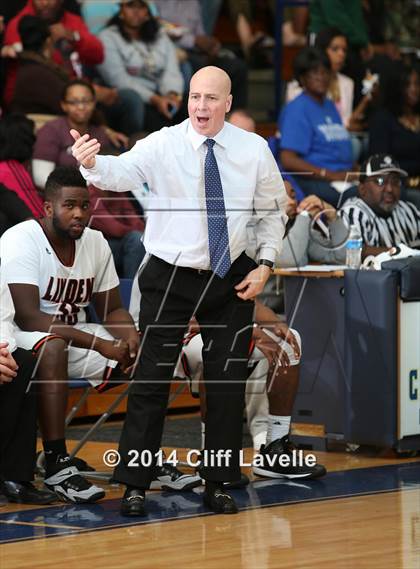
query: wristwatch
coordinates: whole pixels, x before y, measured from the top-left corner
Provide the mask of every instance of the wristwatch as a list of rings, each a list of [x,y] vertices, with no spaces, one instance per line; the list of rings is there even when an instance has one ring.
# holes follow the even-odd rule
[[[274,262],[266,259],[260,259],[259,261],[259,265],[264,265],[269,267],[272,272],[274,269]]]

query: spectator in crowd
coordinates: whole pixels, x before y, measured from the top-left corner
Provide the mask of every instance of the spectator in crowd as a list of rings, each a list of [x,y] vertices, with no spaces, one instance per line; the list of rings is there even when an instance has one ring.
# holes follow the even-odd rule
[[[60,100],[60,95],[69,79],[69,75],[63,67],[54,62],[52,57],[53,45],[50,30],[47,24],[36,16],[26,15],[20,19],[18,27],[23,49],[17,56],[17,71],[12,100],[10,105],[12,110],[23,113],[38,113],[56,115],[61,113]]]
[[[115,145],[127,146],[129,140],[125,136],[99,124],[98,117],[95,112],[96,104],[95,90],[90,83],[82,79],[75,79],[66,84],[60,94],[60,110],[64,115],[48,122],[38,131],[34,149],[32,167],[34,179],[37,187],[44,188],[47,177],[57,166],[78,166],[70,151],[72,144],[72,139],[69,133],[70,128],[76,128],[83,133],[92,132],[94,137],[99,141],[104,149],[110,150]]]
[[[6,29],[3,52],[3,56],[9,57],[8,72],[5,93],[5,103],[9,105],[13,96],[16,77],[16,63],[13,59],[22,48],[22,44],[18,28],[20,20],[26,15],[35,15],[45,22],[49,28],[53,45],[52,56],[53,60],[72,77],[81,77],[84,69],[91,74],[94,66],[103,60],[104,50],[101,41],[91,34],[81,18],[77,15],[66,10],[63,0],[50,0],[47,4],[42,0],[28,0],[26,6],[9,23]],[[112,89],[101,85],[93,82],[97,100],[108,122],[114,129],[123,131],[126,135],[131,135],[141,130],[141,117],[138,116],[139,98],[137,94],[129,89],[123,90]],[[60,101],[59,96],[55,99],[55,104],[59,107]]]
[[[349,134],[345,128],[334,104],[327,96],[330,80],[330,62],[327,56],[315,48],[307,48],[299,53],[295,60],[295,76],[304,90],[296,99],[284,107],[279,117],[280,145],[280,162],[285,171],[292,172],[305,195],[314,194],[336,207],[340,198],[340,191],[344,191],[343,181],[349,188],[348,177],[353,168],[352,163],[352,149]],[[338,188],[334,187],[337,182],[341,182]],[[349,192],[355,193],[353,189],[348,189]]]
[[[140,96],[143,115],[143,130],[154,131],[166,126],[179,122],[185,118],[185,107],[182,103],[182,94],[185,86],[179,67],[174,46],[165,33],[161,30],[158,22],[151,14],[147,3],[143,0],[124,0],[120,5],[120,10],[100,36],[105,48],[105,61],[97,68],[107,85],[119,88],[130,88]]]
[[[358,227],[364,243],[363,255],[375,255],[401,243],[411,247],[420,247],[420,211],[414,204],[400,200],[402,181],[407,174],[400,166],[393,156],[388,154],[378,154],[370,157],[361,167],[358,196],[347,200],[342,207],[341,213],[347,223]]]
[[[13,192],[23,201],[33,217],[38,218],[42,216],[44,212],[43,207],[43,201],[39,195],[28,169],[29,162],[32,156],[32,152],[35,139],[33,131],[33,122],[22,115],[10,114],[0,120],[0,183]]]
[[[407,186],[415,188],[420,188],[420,81],[419,72],[411,67],[400,66],[396,75],[384,87],[384,107],[378,110],[371,118],[369,131],[370,135],[369,149],[371,154],[378,153],[391,154],[408,174]]]
[[[65,68],[71,73],[81,74],[80,65],[93,66],[100,63],[103,59],[104,54],[102,45],[98,38],[90,34],[82,19],[78,16],[64,9],[63,0],[51,0],[47,3],[42,0],[28,0],[26,5],[9,23],[6,29],[4,43],[8,50],[7,55],[14,58],[22,48],[18,26],[21,19],[27,15],[37,16],[46,22],[50,29],[52,40],[54,46],[53,55],[54,61]],[[10,102],[14,91],[15,75],[15,68],[10,66],[6,88],[5,97],[6,102]]]
[[[207,65],[215,65],[227,72],[232,82],[233,109],[246,108],[247,104],[247,65],[240,59],[235,57],[233,53],[223,49],[218,39],[213,36],[206,35],[203,28],[200,7],[198,0],[188,0],[188,10],[185,9],[185,2],[181,0],[153,0],[157,7],[161,18],[179,26],[183,33],[176,42],[177,46],[186,50],[193,72]]]
[[[330,61],[331,67],[330,83],[327,95],[335,104],[345,127],[351,132],[357,133],[350,136],[353,148],[353,158],[356,163],[362,151],[362,144],[358,134],[368,128],[365,119],[365,114],[372,100],[373,94],[377,92],[378,83],[374,83],[374,87],[364,94],[353,111],[355,85],[353,79],[341,73],[346,61],[348,46],[347,37],[337,28],[326,28],[317,34],[315,46],[326,53]],[[286,94],[286,102],[290,102],[303,91],[298,81],[294,80],[288,84]],[[366,75],[366,79],[373,78],[369,70]]]
[[[55,493],[45,490],[38,490],[32,483],[34,475],[36,447],[36,399],[33,388],[29,389],[36,360],[29,351],[17,348],[13,328],[14,308],[7,283],[0,281],[0,388],[1,392],[0,403],[0,491],[9,501],[30,504],[46,504],[56,501]]]
[[[329,93],[330,98],[334,101],[344,124],[349,131],[362,131],[366,129],[367,125],[365,118],[370,105],[373,99],[378,93],[378,83],[369,69],[367,69],[364,79],[363,96],[358,102],[356,108],[353,109],[355,97],[355,88],[354,81],[349,77],[340,72],[346,63],[348,48],[347,38],[342,34],[338,28],[327,28],[317,34],[315,46],[326,53],[331,63],[331,79]]]
[[[350,78],[340,72],[345,64],[348,46],[347,39],[341,31],[337,28],[326,28],[317,35],[315,46],[326,53],[330,61],[331,67],[330,84],[328,90],[327,95],[335,104],[342,120],[343,124],[348,127],[353,110],[354,88],[354,81]],[[287,84],[286,98],[286,102],[290,102],[302,93],[302,88],[296,79]]]

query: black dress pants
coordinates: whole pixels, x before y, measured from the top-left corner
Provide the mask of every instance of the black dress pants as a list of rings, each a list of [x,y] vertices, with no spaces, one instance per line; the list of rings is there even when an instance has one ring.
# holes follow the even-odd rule
[[[36,361],[31,352],[18,348],[12,354],[19,367],[18,374],[11,382],[0,386],[0,479],[25,482],[33,480],[35,464],[37,431],[36,424],[36,394],[34,389],[27,390],[31,380],[34,366]]]
[[[171,265],[152,255],[139,276],[140,290],[142,294],[140,308],[140,327],[142,331],[142,341],[140,359],[128,397],[127,414],[121,436],[119,449],[121,460],[114,473],[114,477],[117,481],[142,488],[148,488],[153,477],[153,465],[147,465],[151,455],[154,459],[159,451],[167,406],[171,380],[190,318],[194,314],[199,322],[204,344],[203,351],[204,376],[207,404],[205,449],[209,458],[202,471],[203,478],[214,481],[234,481],[240,477],[239,452],[242,446],[242,423],[245,385],[248,373],[248,355],[252,332],[253,302],[239,299],[234,287],[257,265],[243,253],[232,265],[227,275],[221,279],[209,271],[201,272],[194,269],[178,267]],[[226,450],[226,460],[211,462],[217,450]]]

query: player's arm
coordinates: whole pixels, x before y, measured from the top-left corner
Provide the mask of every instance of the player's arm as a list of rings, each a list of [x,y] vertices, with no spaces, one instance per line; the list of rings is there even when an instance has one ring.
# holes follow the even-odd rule
[[[108,359],[116,360],[125,367],[128,363],[129,359],[127,342],[114,342],[100,338],[80,330],[59,320],[57,316],[48,314],[40,310],[39,299],[39,288],[35,285],[16,283],[9,286],[15,308],[15,322],[23,331],[38,331],[53,334],[57,334],[69,343],[76,347],[95,350]]]
[[[124,340],[129,345],[129,350],[130,358],[134,359],[137,354],[139,346],[139,337],[133,319],[127,310],[123,308],[121,300],[119,288],[116,287],[107,291],[96,293],[93,299],[93,303],[97,314],[103,325],[114,337]]]

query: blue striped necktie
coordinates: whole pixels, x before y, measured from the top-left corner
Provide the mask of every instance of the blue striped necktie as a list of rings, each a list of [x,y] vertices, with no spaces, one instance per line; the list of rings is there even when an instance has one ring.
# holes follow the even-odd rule
[[[205,141],[208,148],[205,160],[205,187],[208,227],[208,234],[210,261],[211,268],[219,277],[223,278],[229,270],[231,266],[231,261],[229,247],[229,238],[226,214],[223,191],[219,171],[213,149],[215,142],[212,138]]]

